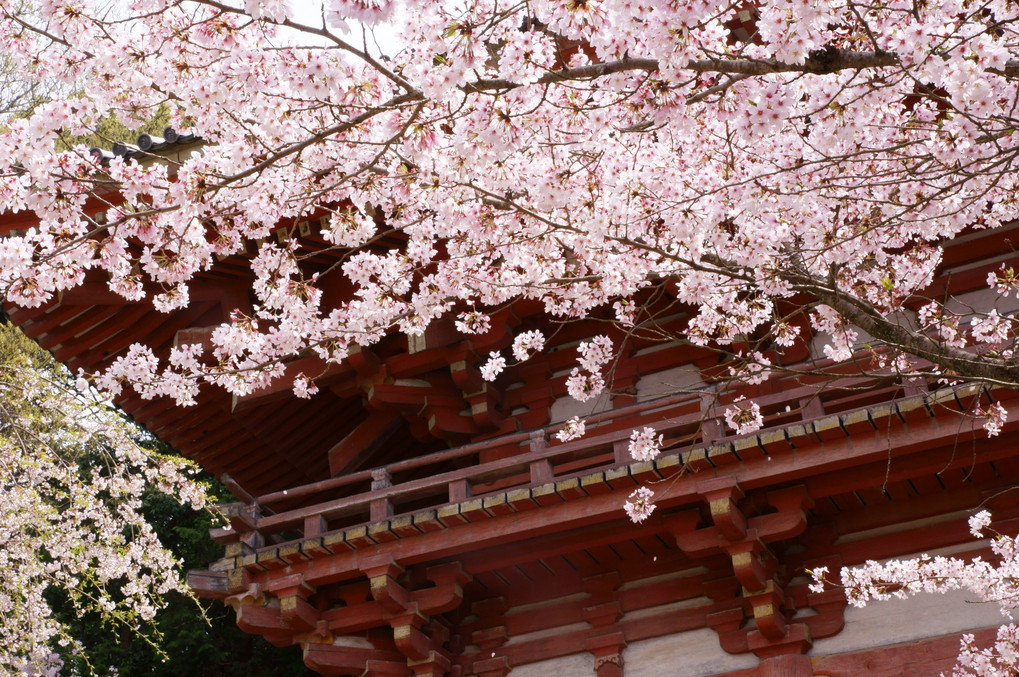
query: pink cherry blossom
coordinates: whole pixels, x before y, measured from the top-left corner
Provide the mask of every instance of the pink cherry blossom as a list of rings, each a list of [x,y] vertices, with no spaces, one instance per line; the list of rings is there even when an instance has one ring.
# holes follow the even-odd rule
[[[988,437],[994,437],[1001,433],[1002,427],[1007,421],[1008,412],[1000,403],[996,402],[985,408],[979,407],[974,413],[975,417],[984,419],[983,427],[987,432]]]
[[[487,381],[494,381],[497,375],[505,369],[506,363],[506,359],[497,352],[494,351],[490,353],[488,361],[481,367],[481,376]]]
[[[0,469],[0,529],[5,535],[2,556],[6,570],[0,589],[4,620],[0,627],[0,671],[9,674],[60,674],[61,658],[53,651],[61,644],[73,648],[73,640],[51,607],[53,590],[63,588],[76,613],[95,613],[110,623],[132,631],[151,620],[168,592],[188,594],[173,555],[162,546],[142,512],[142,493],[152,489],[199,509],[205,505],[204,488],[191,479],[192,469],[180,461],[153,454],[136,443],[142,433],[110,408],[82,376],[73,382],[64,370],[33,369],[27,364],[4,364],[0,369],[0,382],[5,424],[0,446],[5,462]]]
[[[656,507],[651,501],[654,496],[654,492],[643,486],[641,486],[630,494],[628,499],[624,504],[624,509],[627,514],[634,523],[638,523],[642,522],[649,517]]]
[[[736,400],[734,404],[726,408],[724,415],[727,424],[739,435],[747,435],[759,430],[763,424],[763,419],[759,405],[755,402],[749,402],[741,397]]]
[[[567,420],[563,428],[559,430],[556,436],[559,441],[566,442],[582,438],[585,433],[585,422],[577,416],[573,416]]]
[[[1013,321],[1001,300],[1019,290],[1019,279],[1010,265],[977,277],[992,298],[960,300],[928,288],[946,269],[946,243],[998,230],[1019,219],[1019,149],[1014,8],[996,0],[974,11],[954,2],[864,6],[837,0],[755,2],[750,40],[736,4],[616,0],[444,3],[427,0],[329,0],[311,20],[285,0],[175,3],[136,0],[106,14],[102,2],[45,2],[26,16],[0,6],[0,48],[26,83],[56,94],[23,116],[9,116],[0,132],[0,209],[25,225],[0,239],[0,287],[7,302],[37,309],[88,280],[101,280],[111,292],[166,313],[192,309],[203,286],[227,274],[250,281],[240,308],[215,321],[210,343],[163,353],[140,344],[119,353],[101,373],[81,375],[108,392],[193,405],[205,387],[242,397],[285,377],[297,396],[314,395],[313,377],[291,373],[282,365],[308,354],[338,364],[357,346],[372,347],[396,332],[417,338],[452,321],[467,345],[505,338],[470,355],[488,381],[512,370],[502,352],[522,362],[545,350],[577,345],[576,361],[560,368],[569,396],[588,402],[606,391],[634,353],[683,342],[718,354],[735,387],[756,387],[803,359],[869,369],[878,377],[1019,388]],[[73,142],[110,115],[134,129],[165,104],[175,131],[192,139],[177,150],[111,154],[112,138],[96,153]],[[750,398],[725,408],[726,424],[742,436],[763,426],[761,407]],[[1007,413],[993,401],[974,413],[991,436],[1002,432]],[[369,34],[383,28],[397,36],[381,58]],[[645,517],[650,497],[640,494],[630,509]],[[515,340],[492,319],[510,317]]]
[[[991,524],[991,513],[986,510],[982,510],[969,518],[968,522],[970,530],[974,537],[981,538],[983,535],[983,531]]]
[[[514,339],[512,350],[514,357],[519,361],[525,361],[534,354],[544,349],[545,342],[543,334],[539,330],[534,330],[519,334]]]
[[[659,435],[655,437],[656,430],[651,427],[643,427],[642,429],[632,431],[630,438],[628,450],[631,457],[637,461],[649,461],[653,460],[660,454],[663,441],[663,436]]]

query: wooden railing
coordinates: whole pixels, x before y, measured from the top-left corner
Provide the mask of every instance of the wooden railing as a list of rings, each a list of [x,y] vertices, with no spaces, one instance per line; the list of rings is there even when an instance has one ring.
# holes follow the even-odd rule
[[[587,434],[581,439],[560,443],[554,436],[562,424],[487,440],[258,497],[234,490],[242,502],[221,507],[232,523],[228,528],[214,530],[213,536],[222,543],[243,540],[254,547],[312,537],[338,529],[377,523],[393,517],[521,488],[535,487],[629,464],[628,443],[632,430],[649,424],[665,437],[664,453],[688,452],[711,465],[710,448],[729,446],[728,462],[744,460],[739,454],[767,455],[764,444],[748,445],[725,433],[724,423],[718,422],[724,412],[716,393],[708,390],[662,398],[606,411],[586,418]],[[839,396],[822,404],[818,387],[791,381],[772,388],[775,392],[755,397],[766,422],[757,437],[772,431],[782,431],[797,423],[834,419],[832,432],[841,434],[846,422],[831,412],[855,410],[877,403],[892,403],[892,415],[903,417],[892,401],[910,399],[910,412],[929,418],[929,401],[953,399],[956,411],[968,407],[954,392],[927,393],[907,392],[899,385],[875,383],[874,379],[844,378],[839,381]]]

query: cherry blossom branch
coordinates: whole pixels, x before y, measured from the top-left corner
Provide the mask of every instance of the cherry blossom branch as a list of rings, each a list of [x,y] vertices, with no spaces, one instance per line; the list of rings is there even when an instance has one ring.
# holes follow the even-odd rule
[[[735,59],[713,58],[689,60],[681,69],[697,73],[713,73],[748,76],[757,76],[781,73],[806,73],[820,75],[837,73],[844,70],[857,70],[892,67],[901,65],[896,54],[881,51],[861,52],[830,48],[811,54],[802,64],[782,62],[776,59]],[[660,69],[659,61],[652,59],[627,59],[551,71],[537,79],[537,84],[550,84],[593,79],[613,74],[632,71],[654,72]],[[508,91],[523,85],[507,79],[480,79],[463,85],[464,92]],[[1019,76],[1019,61],[1011,61],[1003,68],[993,71],[1009,78]]]

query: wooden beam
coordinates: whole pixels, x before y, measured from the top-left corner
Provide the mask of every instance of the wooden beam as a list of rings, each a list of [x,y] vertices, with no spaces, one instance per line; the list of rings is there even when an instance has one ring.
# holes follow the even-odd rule
[[[450,346],[464,339],[464,335],[457,330],[452,320],[448,318],[437,318],[430,323],[423,334],[408,336],[408,353],[413,354],[425,351]]]
[[[384,445],[395,432],[404,424],[398,413],[386,410],[376,410],[370,412],[367,418],[327,452],[331,476],[336,476],[350,471]]]
[[[100,346],[102,355],[91,362],[93,369],[105,369],[125,350],[133,343],[137,342],[153,347],[157,355],[164,355],[169,352],[169,344],[176,330],[181,326],[187,326],[209,310],[208,304],[195,303],[170,316],[152,310],[136,323],[124,331],[114,335]],[[83,354],[77,359],[85,359]]]
[[[367,673],[374,675],[401,676],[410,674],[405,657],[396,652],[384,652],[373,648],[348,645],[341,642],[335,645],[322,642],[309,642],[304,644],[304,661],[306,666],[326,677]]]
[[[117,305],[149,304],[149,299],[130,300],[111,290],[106,282],[98,281],[87,281],[73,288],[58,293],[58,301],[63,306],[80,306]]]
[[[75,308],[70,307],[54,306],[41,315],[36,317],[30,322],[23,323],[11,314],[12,321],[23,325],[22,327],[29,336],[39,341],[52,331],[56,330],[62,325],[77,317],[88,313],[88,309],[79,307]]]
[[[399,409],[409,414],[415,414],[426,408],[447,408],[458,412],[466,408],[468,404],[454,385],[433,377],[429,382],[416,383],[405,380],[392,383],[376,383],[368,386],[367,395],[369,404],[381,408]]]
[[[880,666],[881,674],[936,674],[950,671],[955,663],[959,647],[959,632],[891,645],[886,645],[839,654],[817,657],[814,666],[814,674],[849,675],[874,674],[874,666]],[[972,631],[977,646],[989,646],[995,641],[996,627]]]
[[[293,380],[298,374],[302,373],[312,381],[336,377],[347,373],[350,368],[346,365],[338,365],[334,363],[327,363],[318,356],[310,356],[290,362],[286,366],[283,375],[276,379],[266,387],[247,395],[232,397],[231,413],[239,413],[250,410],[263,405],[293,397]]]
[[[428,420],[428,430],[436,437],[448,440],[460,440],[476,435],[479,431],[472,417],[462,415],[443,409],[439,409],[432,412]]]
[[[212,346],[212,334],[221,325],[212,325],[214,326],[196,327],[187,327],[179,329],[175,334],[173,340],[173,347],[179,347],[183,345],[199,344],[203,350],[209,350]]]

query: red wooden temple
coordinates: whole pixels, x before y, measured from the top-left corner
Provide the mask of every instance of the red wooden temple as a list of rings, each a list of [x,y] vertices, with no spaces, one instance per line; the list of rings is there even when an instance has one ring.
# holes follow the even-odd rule
[[[557,327],[544,354],[506,370],[493,385],[478,372],[489,351],[506,348],[516,333],[544,325],[538,309],[519,304],[496,314],[486,336],[463,336],[448,323],[436,323],[421,337],[394,336],[356,352],[338,368],[305,356],[288,365],[288,373],[316,374],[320,391],[310,402],[294,398],[284,378],[279,385],[239,399],[207,388],[190,409],[125,393],[117,403],[152,432],[227,481],[240,501],[224,508],[231,525],[214,533],[226,555],[188,578],[198,594],[230,604],[241,627],[279,645],[301,645],[307,665],[323,675],[616,677],[658,674],[781,677],[931,674],[951,667],[963,630],[987,640],[999,622],[997,608],[926,599],[849,608],[840,590],[811,594],[806,570],[921,553],[983,554],[986,543],[973,543],[965,521],[978,505],[992,508],[999,532],[1018,532],[1019,423],[1011,422],[993,439],[964,414],[981,401],[1012,399],[1015,392],[954,389],[867,376],[850,364],[838,379],[780,376],[752,388],[726,388],[718,355],[703,349],[635,337],[612,372],[613,391],[594,404],[580,405],[566,395],[565,379],[576,358],[575,344],[605,328],[578,322]],[[98,277],[38,309],[5,308],[11,319],[71,368],[102,369],[137,341],[165,356],[173,344],[201,342],[236,309],[250,312],[248,256],[221,260],[192,287],[190,307],[167,315],[114,295]],[[952,242],[931,294],[976,298],[986,293],[986,272],[1018,257],[1005,244],[1015,227],[969,234]],[[766,417],[757,434],[735,438],[720,419],[724,406],[740,393],[755,398]],[[654,462],[634,462],[626,455],[630,430],[651,424],[665,437],[665,453]],[[640,483],[650,483],[658,509],[640,526],[629,523],[621,504]],[[660,330],[680,332],[688,316],[664,287],[647,302],[662,304]],[[296,238],[308,252],[324,248],[311,221],[281,226],[278,238]],[[554,435],[572,414],[587,418],[586,436],[563,444]],[[818,338],[781,356],[786,366],[816,362]],[[337,256],[323,251],[307,263],[325,270]],[[350,292],[338,282],[324,289],[329,303]],[[8,214],[0,226],[5,233],[30,224]]]

